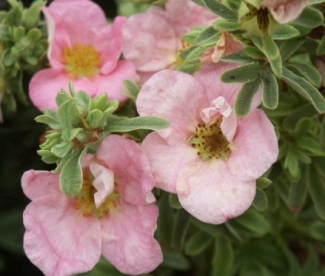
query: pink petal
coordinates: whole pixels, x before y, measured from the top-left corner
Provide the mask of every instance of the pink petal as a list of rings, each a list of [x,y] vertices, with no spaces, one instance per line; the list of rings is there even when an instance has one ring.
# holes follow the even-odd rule
[[[98,261],[101,253],[101,233],[100,224],[97,218],[94,216],[84,218],[81,211],[75,209],[75,199],[67,197],[62,193],[60,194],[51,194],[47,196],[39,197],[28,205],[24,213],[24,223],[26,230],[24,237],[24,249],[27,256],[31,261],[35,265],[46,275],[70,275],[91,270]]]
[[[126,17],[117,16],[114,21],[114,23],[106,27],[99,31],[93,44],[96,49],[101,55],[102,63],[100,72],[105,75],[109,74],[112,71],[116,68],[119,59],[121,55],[122,49],[122,29],[126,22]]]
[[[179,173],[182,168],[186,165],[192,162],[199,161],[200,159],[197,154],[197,150],[193,148],[188,144],[183,144],[173,147],[169,146],[164,139],[161,138],[157,133],[153,132],[148,135],[144,140],[142,144],[142,148],[147,156],[149,161],[152,173],[154,177],[157,182],[156,186],[160,188],[169,192],[176,193],[176,181]]]
[[[236,133],[237,127],[237,117],[233,111],[232,111],[230,115],[227,117],[223,117],[222,122],[220,126],[222,132],[229,142],[231,142],[233,139]]]
[[[51,172],[45,171],[41,171],[29,170],[24,173],[21,180],[22,184],[22,188],[24,193],[30,200],[34,200],[38,198],[43,196],[61,194],[59,183],[59,174],[55,174]]]
[[[258,109],[252,111],[248,117],[238,121],[238,125],[236,135],[230,146],[231,153],[227,162],[229,170],[232,174],[237,176],[240,180],[247,180],[256,179],[269,169],[272,164],[276,161],[278,154],[278,146],[277,139],[273,125],[262,110]]]
[[[90,170],[94,177],[95,177],[92,183],[94,187],[95,187],[97,191],[94,195],[95,202],[96,208],[99,208],[100,206],[113,191],[114,189],[114,173],[110,170],[96,163],[92,163],[91,165],[90,163]]]
[[[151,191],[155,185],[155,182],[152,176],[147,158],[140,147],[133,141],[122,137],[118,135],[111,135],[104,139],[97,151],[97,161],[114,172],[114,178],[118,191],[123,199],[130,204],[141,205],[147,204],[149,200],[153,199]]]
[[[179,38],[181,38],[183,34],[190,31],[191,27],[201,25],[209,25],[217,19],[218,17],[209,10],[208,9],[198,5],[193,2],[189,0],[169,0],[166,4],[166,16],[176,32]]]
[[[185,73],[168,70],[164,70],[157,73],[144,84],[138,96],[136,103],[138,112],[142,116],[148,115],[153,116],[160,116],[166,119],[171,123],[169,128],[158,132],[170,145],[174,145],[186,142],[195,131],[197,124],[201,122],[200,114],[202,109],[209,106],[202,85],[191,76]]]
[[[144,274],[152,271],[163,261],[162,252],[158,243],[153,237],[154,232],[157,226],[156,222],[158,214],[158,208],[153,204],[142,206],[136,206],[125,203],[122,199],[117,202],[117,209],[101,220],[102,224],[102,233],[103,239],[102,252],[103,256],[109,260],[115,267],[123,273],[133,275]]]
[[[262,7],[266,7],[269,9],[273,16],[275,20],[279,22],[281,24],[285,24],[296,19],[301,13],[306,6],[308,4],[309,0],[264,0],[261,5]]]
[[[55,99],[58,93],[64,88],[69,93],[69,81],[72,80],[74,85],[75,91],[82,90],[86,91],[92,97],[96,90],[96,87],[92,82],[92,81],[87,78],[71,78],[65,73],[61,70],[55,69],[46,69],[40,71],[34,75],[29,85],[29,96],[34,105],[42,111],[46,109],[50,109],[57,110],[57,105]]]
[[[121,92],[125,91],[123,84],[123,80],[129,80],[134,81],[136,78],[136,72],[134,67],[132,63],[128,61],[124,60],[119,60],[116,67],[110,74],[106,75],[101,74],[96,76],[93,80],[94,85],[96,88],[94,95],[94,97],[102,94],[107,93],[111,101],[115,99],[120,101],[124,101],[128,98]]]
[[[230,219],[240,215],[250,207],[254,198],[256,189],[255,185],[255,181],[244,182],[229,173],[225,163],[222,161],[210,161],[208,162],[202,162],[192,163],[184,167],[180,172],[177,182],[177,192],[181,204],[187,211],[200,220],[207,223],[220,224]]]
[[[123,54],[126,59],[132,61],[135,65],[137,70],[146,72],[162,70],[166,68],[174,62],[176,61],[176,56],[178,48],[178,40],[171,24],[169,24],[160,8],[152,7],[147,12],[134,15],[129,18],[123,29]]]

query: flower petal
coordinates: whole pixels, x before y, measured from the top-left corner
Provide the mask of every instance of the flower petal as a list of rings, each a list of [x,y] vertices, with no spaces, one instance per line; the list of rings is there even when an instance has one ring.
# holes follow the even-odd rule
[[[256,189],[255,185],[255,181],[244,182],[229,173],[225,162],[221,161],[214,161],[210,162],[202,162],[192,163],[184,167],[180,172],[177,182],[177,192],[181,204],[187,211],[200,220],[207,223],[218,224],[222,223],[232,218],[240,215],[250,207],[254,198]]]
[[[93,186],[95,187],[97,191],[94,195],[95,202],[96,208],[99,208],[100,206],[111,193],[113,192],[114,188],[114,173],[110,170],[96,163],[91,163],[90,166],[90,170],[93,175],[95,178],[93,181]]]
[[[262,110],[258,109],[252,111],[248,117],[238,121],[238,125],[236,135],[230,146],[231,153],[227,162],[229,170],[232,174],[237,176],[240,180],[247,180],[256,179],[269,169],[272,164],[276,161],[278,154],[278,146],[277,139],[273,125]]]
[[[155,185],[155,182],[152,176],[148,160],[141,148],[133,141],[122,137],[118,135],[110,135],[104,140],[102,142],[97,152],[97,161],[102,164],[114,172],[116,186],[123,199],[130,204],[141,205],[147,204],[148,199],[152,201],[151,191]]]
[[[168,22],[164,15],[163,10],[157,7],[152,7],[147,12],[136,14],[130,17],[122,31],[123,35],[123,52],[125,59],[132,61],[135,65],[137,70],[148,72],[161,70],[166,68],[174,62],[176,61],[176,56],[178,48],[178,40],[172,26]]]
[[[50,195],[61,194],[59,182],[59,174],[55,174],[51,172],[45,171],[41,171],[29,170],[24,173],[21,180],[23,192],[30,200],[34,200],[39,197]]]
[[[92,82],[92,81],[86,78],[71,78],[65,73],[61,70],[55,69],[47,69],[40,71],[34,75],[29,85],[29,96],[34,105],[42,111],[46,109],[50,109],[57,110],[57,105],[55,99],[58,93],[63,89],[69,92],[69,81],[73,79],[73,84],[76,91],[81,90],[87,91],[87,93],[91,96],[95,93],[96,87]]]
[[[98,261],[101,253],[101,233],[100,224],[97,218],[94,216],[84,218],[81,211],[75,209],[75,199],[68,197],[64,193],[39,197],[28,205],[23,215],[26,231],[24,237],[24,249],[26,254],[33,264],[40,268],[45,275],[70,275],[91,270]]]
[[[157,226],[156,222],[158,214],[158,208],[153,204],[142,206],[136,206],[125,203],[122,199],[117,202],[117,209],[113,210],[109,215],[101,220],[102,224],[102,233],[103,239],[102,252],[103,256],[109,260],[115,267],[123,273],[135,275],[148,273],[155,269],[162,261],[162,252],[158,243],[153,237],[153,234]]]
[[[171,145],[175,145],[178,143],[184,143],[193,134],[198,123],[201,123],[201,118],[200,114],[202,109],[209,106],[202,85],[191,76],[185,73],[168,70],[164,70],[157,73],[144,84],[138,96],[136,103],[139,114],[143,116],[147,115],[152,116],[160,116],[166,119],[170,122],[170,127],[164,130],[158,131],[159,135],[165,139]]]
[[[197,150],[185,144],[172,147],[167,144],[165,140],[160,137],[157,133],[153,132],[148,135],[143,141],[141,146],[148,158],[153,176],[157,182],[156,186],[160,188],[169,192],[176,193],[176,182],[178,175],[180,171],[185,165],[200,160],[197,154]]]

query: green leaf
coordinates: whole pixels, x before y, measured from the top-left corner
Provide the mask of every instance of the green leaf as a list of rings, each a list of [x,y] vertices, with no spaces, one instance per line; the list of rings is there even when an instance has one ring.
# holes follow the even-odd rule
[[[302,26],[308,28],[315,28],[322,25],[324,20],[324,18],[321,12],[318,10],[314,8],[310,7],[307,6],[302,12],[298,18],[294,21],[294,23]]]
[[[87,117],[87,121],[90,127],[90,128],[95,129],[99,127],[100,125],[101,119],[103,118],[103,114],[100,110],[96,109],[94,109],[89,112]]]
[[[168,253],[164,253],[164,257],[161,266],[172,268],[178,270],[185,271],[189,269],[191,265],[188,259],[187,260],[184,256],[177,252],[166,252]]]
[[[229,32],[239,30],[240,28],[240,24],[236,22],[232,21],[229,21],[225,19],[219,19],[215,21],[213,25],[213,28],[219,31],[225,30]]]
[[[189,226],[190,214],[186,211],[183,209],[179,209],[176,214],[175,221],[174,225],[173,226],[172,237],[174,249],[175,248],[179,250],[182,251]]]
[[[321,221],[314,221],[309,227],[310,233],[312,237],[323,242],[325,242],[325,222]]]
[[[268,187],[272,184],[272,180],[269,179],[264,177],[262,177],[258,179],[257,180],[256,182],[257,188],[264,189]]]
[[[124,87],[128,90],[124,92],[124,94],[134,101],[136,101],[136,99],[140,90],[140,88],[137,84],[132,81],[128,80],[124,80],[123,83]]]
[[[259,73],[262,67],[259,63],[251,63],[249,64],[243,65],[243,66],[232,69],[225,72],[221,75],[221,80],[226,83],[244,83],[251,82],[257,79],[259,75]]]
[[[67,94],[65,90],[62,89],[57,95],[56,98],[56,102],[58,106],[62,105],[62,104],[71,99],[69,95]]]
[[[254,232],[260,236],[264,236],[266,234],[270,231],[270,225],[268,221],[260,214],[256,211],[254,211],[250,209],[247,211],[242,215],[236,218],[235,221],[253,232]]]
[[[311,154],[317,156],[325,156],[325,150],[322,146],[317,140],[315,136],[315,138],[313,137],[304,136],[302,137],[297,137],[296,139],[296,143],[298,147],[306,150]]]
[[[183,208],[179,201],[177,194],[170,193],[169,196],[169,203],[171,207],[175,209],[179,209]]]
[[[293,55],[296,51],[302,47],[302,46],[306,41],[305,39],[301,38],[295,38],[297,39],[292,39],[284,41],[281,45],[280,48],[280,52],[282,56],[282,60],[285,61]]]
[[[85,147],[82,151],[80,150],[76,151],[63,166],[60,176],[60,187],[62,191],[66,194],[70,196],[75,196],[81,190],[83,182],[83,174],[81,166],[81,162],[83,158],[87,151],[87,147]]]
[[[288,169],[289,172],[291,176],[295,178],[299,178],[301,174],[299,166],[299,162],[295,154],[295,150],[294,148],[290,148],[287,153],[284,161],[283,168]]]
[[[257,188],[256,193],[253,203],[253,206],[259,211],[265,211],[267,209],[268,205],[268,200],[266,195],[265,192],[260,189],[258,189]]]
[[[273,36],[271,36],[273,40],[287,40],[296,37],[300,35],[300,33],[297,29],[292,26],[288,25],[280,25],[280,27],[276,32],[271,35]]]
[[[30,30],[29,31],[27,34],[27,38],[31,40],[33,42],[37,42],[40,38],[41,40],[42,34],[41,30],[37,28],[34,28]]]
[[[323,36],[316,50],[316,53],[318,56],[323,55],[325,54],[325,36]]]
[[[279,50],[276,44],[272,38],[270,37],[264,37],[263,39],[262,37],[263,50],[265,51],[262,51],[266,54],[267,58],[272,60],[278,57],[280,54]]]
[[[220,58],[221,62],[222,61],[228,62],[251,63],[256,61],[247,55],[242,51],[240,51]]]
[[[325,218],[325,199],[324,201],[325,195],[325,182],[323,178],[319,175],[316,169],[312,166],[308,166],[307,168],[308,176],[307,181],[308,179],[308,187],[310,195],[314,204],[314,206],[319,217],[324,220]]]
[[[166,120],[160,117],[148,116],[141,116],[139,117],[123,120],[111,122],[110,124],[105,127],[105,131],[114,132],[128,132],[133,130],[142,129],[157,130],[161,130],[166,128],[169,127],[169,122]]]
[[[233,267],[234,263],[234,253],[232,245],[229,240],[222,237],[216,237],[215,240],[214,251],[212,259],[212,264],[214,271],[217,275],[222,275]]]
[[[302,174],[302,178],[296,183],[291,183],[290,187],[289,196],[289,204],[290,210],[294,213],[299,213],[303,207],[305,203],[308,192],[307,179],[307,173],[305,170]]]
[[[213,27],[209,27],[207,28],[199,34],[197,38],[196,37],[196,42],[199,43],[205,41],[209,39],[219,33],[218,32],[218,31],[213,28]]]
[[[51,148],[51,153],[52,151],[53,155],[59,158],[62,158],[68,154],[72,150],[73,144],[71,141],[62,141],[62,142],[58,144]]]
[[[157,234],[158,239],[160,242],[163,249],[169,248],[172,243],[172,234],[173,228],[170,226],[174,224],[174,213],[171,211],[174,210],[170,208],[168,195],[167,193],[163,193],[157,204],[159,208],[159,216],[157,221],[157,225],[158,225],[156,234]]]
[[[57,118],[56,118],[52,116],[48,115],[44,114],[46,115],[41,115],[36,117],[35,120],[36,122],[45,124],[49,125],[52,129],[60,129],[61,127],[60,123],[58,122]],[[45,114],[47,110],[48,111],[47,109],[45,112]]]
[[[311,85],[308,81],[303,78],[298,76],[289,70],[284,67],[283,68],[283,81],[293,88],[296,91],[302,96],[311,102],[319,113],[325,113],[325,99],[315,87]]]
[[[316,68],[308,64],[301,63],[297,62],[291,62],[286,66],[289,68],[294,68],[312,84],[316,87],[320,87],[322,82],[322,77],[321,75]]]
[[[204,3],[208,9],[209,9],[214,13],[218,15],[223,18],[228,19],[232,21],[236,21],[237,19],[237,14],[222,4],[217,0],[203,0]]]
[[[208,246],[212,243],[213,239],[210,235],[208,235],[204,232],[200,230],[198,230],[195,234],[191,236],[189,240],[186,242],[185,247],[185,253],[190,256],[194,256],[198,255],[208,248]]]
[[[271,71],[267,68],[266,68],[261,72],[260,77],[262,82],[263,90],[263,104],[266,108],[271,109],[275,109],[278,105],[279,97],[279,93],[278,84],[276,78]]]
[[[249,56],[255,59],[263,59],[265,58],[265,54],[260,50],[257,48],[256,47],[247,45],[244,50],[244,53]]]
[[[84,110],[88,110],[90,99],[91,101],[91,97],[86,92],[82,91],[77,91],[79,92],[75,93],[74,98],[77,102],[77,104],[83,108]],[[63,101],[66,99],[62,98]],[[68,97],[67,100],[69,99]]]
[[[236,99],[234,108],[237,115],[237,116],[241,117],[245,117],[249,114],[251,106],[253,99],[257,92],[259,88],[260,84],[260,81],[261,80],[257,79],[251,82],[245,83],[239,92]]]

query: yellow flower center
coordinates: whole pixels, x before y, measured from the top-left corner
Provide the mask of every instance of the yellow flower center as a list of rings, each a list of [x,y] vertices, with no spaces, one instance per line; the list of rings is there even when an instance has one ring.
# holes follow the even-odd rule
[[[83,212],[83,216],[86,217],[91,215],[94,214],[99,218],[101,218],[109,214],[109,211],[117,207],[115,202],[120,196],[116,189],[114,190],[112,194],[110,194],[102,204],[97,209],[94,200],[94,195],[97,191],[95,187],[93,185],[91,180],[87,179],[85,179],[83,183],[83,186],[76,198],[76,209],[80,210]]]
[[[219,159],[228,158],[230,155],[229,142],[223,134],[220,127],[218,118],[214,123],[208,125],[204,123],[200,124],[196,127],[196,135],[192,136],[188,141],[192,146],[198,150],[198,154],[202,159],[203,161],[207,161],[213,159]]]
[[[82,45],[77,43],[73,49],[68,47],[64,48],[64,61],[66,65],[65,69],[69,73],[75,77],[89,77],[95,75],[99,73],[99,68],[101,61],[100,55],[92,46],[88,45]]]

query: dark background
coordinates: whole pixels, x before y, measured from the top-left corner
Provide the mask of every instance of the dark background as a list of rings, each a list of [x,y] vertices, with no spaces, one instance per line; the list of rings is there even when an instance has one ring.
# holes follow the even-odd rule
[[[42,162],[36,152],[39,148],[39,140],[45,129],[45,125],[39,124],[34,121],[35,116],[40,115],[39,111],[30,104],[26,107],[18,104],[17,113],[4,113],[4,123],[0,125],[0,230],[0,275],[20,276],[21,275],[43,275],[25,256],[22,245],[24,229],[22,221],[22,213],[29,201],[24,195],[21,188],[21,177],[24,172],[30,169],[47,170],[52,169]],[[116,14],[116,3],[112,0],[97,0],[96,2],[102,7],[108,17],[114,18]],[[27,73],[24,77],[24,89],[27,94],[28,91],[28,84],[32,75]],[[0,9],[7,9],[9,6],[6,1],[0,0]],[[28,7],[32,1],[30,0],[23,0],[24,5]]]

